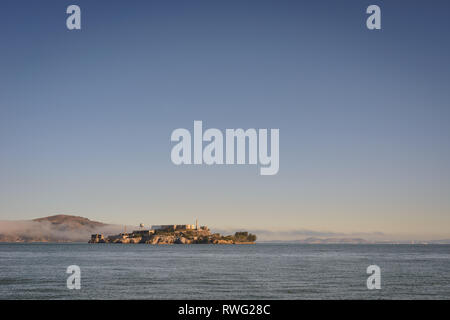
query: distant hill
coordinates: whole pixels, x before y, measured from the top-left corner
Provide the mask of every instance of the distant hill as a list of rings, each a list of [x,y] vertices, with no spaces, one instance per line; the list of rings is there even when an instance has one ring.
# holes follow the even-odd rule
[[[440,240],[434,240],[428,242],[431,244],[450,244],[450,239],[444,239]]]
[[[430,241],[422,240],[369,240],[358,238],[323,238],[309,237],[309,238],[294,240],[277,240],[261,241],[259,242],[274,243],[287,243],[310,244],[425,244],[442,244],[440,245],[450,244],[450,239],[436,240],[428,240]]]
[[[88,218],[78,216],[64,215],[54,215],[46,217],[34,219],[31,221],[40,222],[50,222],[52,225],[64,228],[72,229],[83,228],[89,228],[94,229],[100,227],[108,225],[101,222],[89,220]]]
[[[63,214],[23,221],[0,221],[0,242],[86,242],[92,233],[101,233],[108,234],[120,232],[124,226],[113,225],[91,220],[85,217],[66,215],[61,215]]]
[[[322,238],[311,237],[301,240],[296,240],[295,242],[299,243],[312,244],[365,244],[370,242],[366,240],[359,238]]]

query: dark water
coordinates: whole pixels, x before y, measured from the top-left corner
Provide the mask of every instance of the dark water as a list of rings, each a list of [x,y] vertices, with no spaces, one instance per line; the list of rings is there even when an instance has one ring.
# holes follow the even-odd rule
[[[450,299],[450,245],[326,245],[264,244],[231,246],[223,245],[177,245],[167,246],[102,244],[98,245],[80,244],[0,244],[0,299],[7,299]],[[366,286],[366,268],[374,263],[381,268],[381,290],[368,290]],[[81,269],[81,290],[68,290],[66,284],[66,268],[70,265],[78,265]]]

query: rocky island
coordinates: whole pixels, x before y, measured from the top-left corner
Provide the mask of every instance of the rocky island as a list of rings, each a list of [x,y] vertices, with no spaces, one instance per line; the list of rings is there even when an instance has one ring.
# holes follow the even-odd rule
[[[136,230],[130,233],[125,232],[105,237],[103,234],[92,234],[89,243],[113,243],[136,244],[141,243],[157,245],[158,244],[253,244],[256,240],[256,236],[247,232],[237,232],[233,235],[222,236],[218,233],[211,233],[207,226],[189,225],[160,225],[154,226],[150,229],[142,230]]]

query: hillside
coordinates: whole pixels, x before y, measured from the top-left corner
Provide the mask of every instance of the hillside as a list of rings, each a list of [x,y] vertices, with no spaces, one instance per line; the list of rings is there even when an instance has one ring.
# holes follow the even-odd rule
[[[78,216],[64,215],[55,215],[41,218],[33,219],[32,221],[43,223],[41,222],[48,222],[55,226],[72,229],[83,228],[89,228],[94,229],[100,227],[108,225],[101,222],[89,220],[88,218]]]
[[[96,221],[90,220],[84,217],[67,215],[56,215],[52,216],[30,220],[18,221],[0,221],[0,242],[85,242],[88,237],[93,233],[108,233],[119,232],[124,227],[116,225],[111,225]]]

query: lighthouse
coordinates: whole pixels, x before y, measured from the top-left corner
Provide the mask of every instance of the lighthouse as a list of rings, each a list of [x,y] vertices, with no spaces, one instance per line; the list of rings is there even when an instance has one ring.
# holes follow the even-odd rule
[[[196,219],[196,227],[195,225],[197,231],[198,229],[198,219]]]

